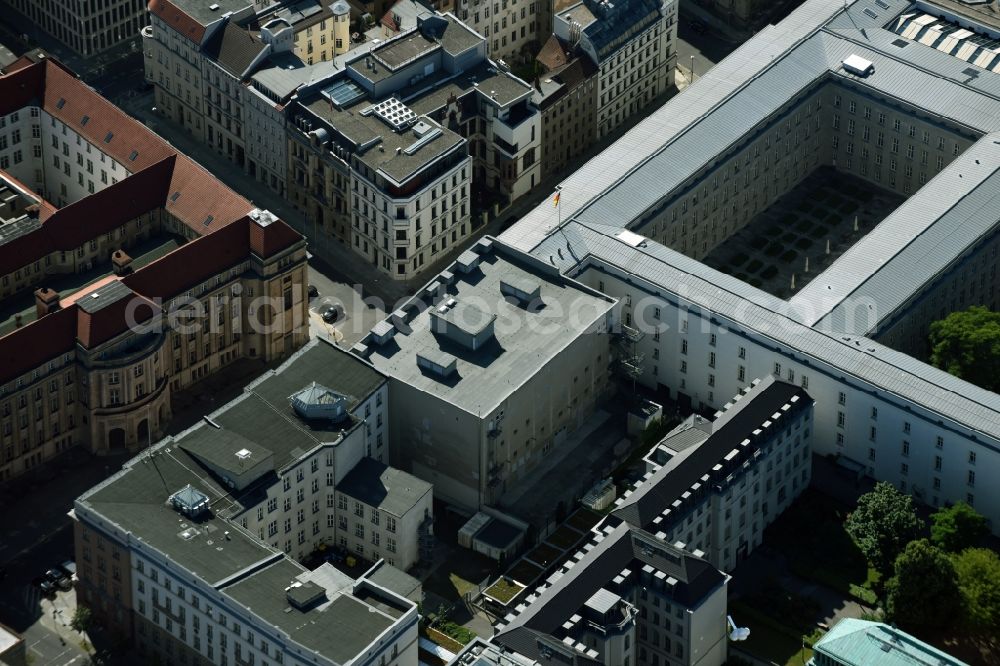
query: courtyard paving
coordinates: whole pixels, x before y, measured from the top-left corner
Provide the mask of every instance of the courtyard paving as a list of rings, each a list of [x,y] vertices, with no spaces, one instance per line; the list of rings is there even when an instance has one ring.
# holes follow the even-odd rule
[[[857,177],[841,173],[830,167],[820,167],[777,201],[759,214],[746,226],[712,251],[703,262],[781,298],[788,298],[806,285],[903,202],[905,197]]]

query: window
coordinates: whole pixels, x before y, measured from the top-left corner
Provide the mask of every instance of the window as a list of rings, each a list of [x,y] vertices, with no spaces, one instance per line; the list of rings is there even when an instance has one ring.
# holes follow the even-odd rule
[[[975,472],[969,469],[967,477],[967,485],[970,487],[974,487],[975,483]]]
[[[838,404],[843,405],[846,403],[846,394],[843,392],[839,392],[838,400]]]
[[[968,462],[971,466],[976,464],[976,452],[974,451],[970,451],[969,454],[968,458]]]

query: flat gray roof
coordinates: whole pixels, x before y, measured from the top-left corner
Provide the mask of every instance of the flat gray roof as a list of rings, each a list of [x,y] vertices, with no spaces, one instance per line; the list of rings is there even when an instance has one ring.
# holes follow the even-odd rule
[[[559,274],[556,270],[519,253],[511,253],[494,241],[492,250],[482,250],[480,265],[469,273],[463,273],[453,265],[449,269],[455,276],[455,283],[448,286],[442,297],[472,304],[482,312],[497,316],[494,338],[478,350],[472,351],[431,331],[428,303],[421,303],[421,291],[410,304],[422,309],[408,324],[406,332],[397,332],[386,344],[378,345],[370,336],[363,341],[368,346],[370,362],[380,371],[428,393],[436,395],[472,414],[487,414],[593,324],[611,311],[614,301]],[[500,280],[510,276],[518,276],[540,282],[543,307],[529,310],[507,300],[500,292]],[[425,352],[446,352],[457,359],[457,373],[445,379],[437,378],[417,367],[416,356]],[[566,317],[572,311],[576,316]]]
[[[374,142],[378,142],[359,154],[359,158],[373,170],[379,172],[398,183],[404,183],[421,169],[465,143],[465,139],[451,130],[423,116],[416,118],[438,131],[437,136],[419,144],[410,155],[408,150],[420,140],[411,127],[401,132],[396,132],[374,114],[365,116],[360,113],[376,103],[365,97],[343,109],[337,109],[321,94],[317,93],[302,101],[302,105],[318,117],[327,122],[350,142],[358,147]]]
[[[288,634],[291,640],[318,652],[337,663],[348,663],[394,624],[395,618],[373,604],[366,603],[352,594],[350,589],[328,593],[319,605],[304,612],[292,606],[287,599],[285,588],[308,573],[305,569],[290,559],[283,559],[228,587],[225,591],[230,597],[250,610],[267,623]]]
[[[408,473],[367,457],[361,459],[337,486],[337,491],[345,494],[352,498],[395,516],[401,517],[414,508],[421,498],[432,490],[432,485]]]
[[[1000,397],[874,342],[810,329],[817,320],[775,297],[651,241],[636,249],[614,238],[623,226],[641,233],[644,218],[688,183],[745,143],[746,136],[814,86],[847,84],[943,120],[979,143],[965,152],[982,163],[968,162],[964,156],[925,186],[911,201],[938,199],[936,208],[949,207],[948,214],[932,217],[933,206],[914,215],[894,214],[887,225],[842,258],[842,267],[853,261],[857,272],[836,270],[837,262],[799,294],[799,303],[832,276],[833,304],[863,286],[885,299],[890,312],[944,268],[999,215],[992,212],[978,219],[970,212],[975,204],[996,208],[998,148],[993,133],[1000,130],[1000,76],[923,44],[903,41],[884,26],[913,6],[907,0],[855,0],[847,6],[824,0],[808,0],[779,25],[765,28],[701,78],[563,181],[560,200],[563,230],[556,235],[557,211],[547,202],[538,206],[502,235],[503,240],[567,271],[584,264],[639,277],[652,291],[676,294],[683,284],[685,299],[775,341],[788,350],[804,353],[835,374],[853,375],[857,382],[899,397],[974,430],[1000,438]],[[873,62],[875,72],[862,79],[843,71],[841,62],[852,54]],[[865,250],[905,257],[879,265]],[[933,251],[940,253],[924,267],[914,268],[912,261]],[[983,184],[973,189],[964,184],[966,171]],[[917,238],[923,230],[934,231],[924,239]],[[954,189],[960,173],[963,184]]]
[[[175,446],[164,444],[129,461],[118,474],[87,492],[77,501],[165,555],[180,566],[213,585],[217,585],[234,574],[283,555],[231,525],[226,518],[243,510],[225,489],[188,454]],[[167,504],[169,496],[189,485],[210,498],[211,510],[198,519],[189,519]],[[231,536],[228,540],[223,536],[227,530]]]

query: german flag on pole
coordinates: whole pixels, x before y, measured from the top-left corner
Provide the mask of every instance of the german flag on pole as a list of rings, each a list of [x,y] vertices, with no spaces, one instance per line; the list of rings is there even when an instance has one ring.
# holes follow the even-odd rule
[[[553,200],[553,204],[554,206],[558,206],[560,201],[560,196],[561,192],[557,191],[554,196]]]

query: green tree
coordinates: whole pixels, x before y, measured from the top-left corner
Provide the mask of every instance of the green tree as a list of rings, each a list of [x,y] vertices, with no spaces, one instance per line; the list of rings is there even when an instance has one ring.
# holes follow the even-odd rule
[[[981,630],[995,630],[1000,628],[1000,558],[995,551],[983,548],[970,548],[953,557],[954,568],[957,575],[958,587],[961,594],[966,620],[971,626]]]
[[[844,528],[854,540],[868,561],[886,580],[893,574],[893,563],[908,543],[919,535],[923,525],[914,510],[911,496],[900,493],[891,483],[879,482],[872,491],[861,496],[856,509],[849,515]]]
[[[1000,313],[991,311],[984,306],[973,306],[966,310],[954,312],[943,319],[932,323],[930,328],[931,362],[937,367],[986,389],[993,391],[1000,389]]]
[[[945,627],[954,622],[962,606],[955,569],[952,562],[944,552],[934,546],[926,539],[909,542],[895,562],[895,574],[886,585],[886,613],[890,619],[904,625]]]
[[[964,502],[959,502],[949,507],[943,507],[931,515],[931,539],[934,544],[945,551],[956,553],[979,544],[989,531],[985,518]]]
[[[88,607],[78,605],[74,611],[70,625],[73,630],[79,632],[86,632],[90,627],[92,616],[91,611]]]

